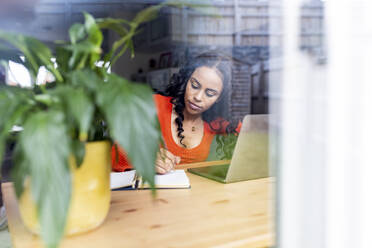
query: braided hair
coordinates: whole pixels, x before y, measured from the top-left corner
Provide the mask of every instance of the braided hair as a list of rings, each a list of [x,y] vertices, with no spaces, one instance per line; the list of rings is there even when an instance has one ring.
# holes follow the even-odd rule
[[[171,102],[177,115],[175,120],[177,127],[177,135],[180,141],[180,144],[186,147],[183,143],[184,135],[182,134],[184,131],[183,127],[185,103],[184,98],[187,84],[191,76],[197,68],[205,66],[216,70],[221,78],[223,83],[223,89],[219,98],[213,105],[213,106],[201,114],[203,121],[207,122],[212,130],[217,133],[235,133],[237,122],[231,120],[229,108],[229,91],[231,87],[231,59],[214,52],[209,52],[201,54],[194,58],[188,60],[186,64],[179,70],[179,72],[172,75],[170,82],[166,90],[165,95],[171,97]],[[229,122],[224,131],[222,124],[225,120]],[[216,120],[220,120],[217,124],[212,126],[211,123]]]

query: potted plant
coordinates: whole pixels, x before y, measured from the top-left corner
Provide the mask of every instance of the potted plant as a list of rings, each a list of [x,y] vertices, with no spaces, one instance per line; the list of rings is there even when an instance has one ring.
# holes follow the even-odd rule
[[[132,83],[108,70],[127,49],[131,50],[133,56],[133,44],[132,39],[138,30],[139,25],[155,17],[158,10],[170,2],[150,7],[138,13],[132,21],[111,18],[95,19],[88,13],[84,13],[85,22],[73,24],[69,30],[70,42],[57,42],[54,51],[36,39],[17,34],[7,33],[0,31],[0,50],[11,57],[1,59],[12,59],[26,66],[35,82],[40,67],[44,66],[54,77],[54,82],[43,85],[34,85],[30,88],[22,88],[11,86],[1,86],[0,91],[0,162],[6,141],[12,138],[16,143],[14,154],[14,167],[12,172],[15,190],[20,203],[20,211],[26,225],[35,232],[39,232],[47,247],[57,247],[64,234],[74,233],[84,231],[99,225],[107,215],[110,199],[109,176],[110,168],[110,150],[112,142],[116,142],[124,148],[136,170],[154,187],[154,162],[158,148],[160,136],[156,112],[152,99],[152,91],[148,86]],[[114,42],[110,51],[106,54],[102,54],[103,29],[109,29],[119,34],[119,39]],[[8,47],[6,43],[14,46],[19,53],[15,56]],[[88,226],[82,222],[89,217],[96,216]],[[20,126],[23,130],[16,133],[11,131],[13,126]],[[98,66],[97,61],[103,61],[103,66]],[[83,212],[88,213],[87,217],[82,217]],[[74,220],[78,227],[72,227]],[[73,214],[74,209],[79,212]]]

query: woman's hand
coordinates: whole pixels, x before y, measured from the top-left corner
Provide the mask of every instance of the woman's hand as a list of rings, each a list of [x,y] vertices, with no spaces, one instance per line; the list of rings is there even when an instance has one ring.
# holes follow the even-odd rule
[[[176,165],[180,163],[181,159],[180,157],[174,155],[170,152],[167,150],[163,148],[161,148],[159,152],[157,154],[157,158],[155,163],[155,167],[156,173],[160,174],[164,174],[169,172],[170,171],[175,168]]]

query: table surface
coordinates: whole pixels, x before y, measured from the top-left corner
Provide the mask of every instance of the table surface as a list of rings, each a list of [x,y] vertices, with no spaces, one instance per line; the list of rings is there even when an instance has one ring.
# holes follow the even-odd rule
[[[150,190],[113,191],[109,213],[103,224],[98,228],[84,234],[68,237],[62,241],[61,246],[70,248],[77,247],[196,247],[240,247],[255,248],[272,246],[274,238],[273,231],[273,178],[266,178],[227,184],[220,183],[188,173],[191,185],[191,189],[173,189],[157,190],[157,198],[152,198]],[[39,238],[28,231],[21,221],[12,183],[5,183],[2,187],[8,217],[8,221],[13,247],[19,248],[28,247],[41,247]]]

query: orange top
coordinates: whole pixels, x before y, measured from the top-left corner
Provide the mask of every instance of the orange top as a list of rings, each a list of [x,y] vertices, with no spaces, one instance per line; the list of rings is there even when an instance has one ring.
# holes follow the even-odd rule
[[[171,127],[171,120],[172,108],[171,97],[166,97],[158,94],[154,95],[154,99],[157,110],[158,118],[160,125],[161,131],[165,145],[165,148],[173,154],[177,156],[181,157],[181,163],[188,163],[204,161],[207,159],[210,151],[210,146],[216,133],[211,129],[208,123],[204,122],[204,134],[202,139],[199,145],[193,148],[188,149],[180,146],[175,142],[172,136]],[[112,169],[115,171],[122,171],[132,168],[125,153],[125,151],[118,146],[119,153],[117,155],[114,146],[112,148]],[[213,128],[217,128],[221,125],[223,129],[228,125],[228,122],[221,119],[218,119],[212,123]],[[240,124],[237,130],[240,131]],[[118,159],[116,162],[116,158]]]
[[[154,96],[155,101],[158,112],[158,116],[162,134],[166,149],[175,155],[181,157],[181,163],[187,163],[198,162],[206,160],[209,154],[210,146],[213,140],[214,134],[211,130],[208,124],[204,121],[204,134],[202,139],[199,145],[193,148],[188,149],[180,146],[175,142],[172,136],[171,127],[171,120],[172,108],[171,97],[166,97],[159,95]]]

